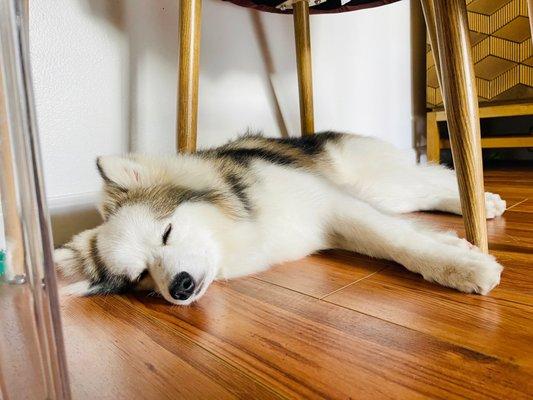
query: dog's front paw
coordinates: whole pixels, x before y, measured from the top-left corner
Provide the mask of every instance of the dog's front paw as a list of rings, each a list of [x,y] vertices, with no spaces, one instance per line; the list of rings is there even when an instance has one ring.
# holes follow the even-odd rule
[[[62,277],[59,288],[59,293],[61,297],[82,296],[88,292],[90,286],[88,280],[80,280],[80,260],[77,251],[69,247],[61,247],[54,250],[53,258],[57,270]]]
[[[492,219],[501,216],[505,212],[506,208],[506,201],[501,198],[500,195],[488,192],[486,192],[485,195],[486,219]]]
[[[79,259],[75,251],[70,248],[65,247],[61,247],[54,250],[53,258],[56,269],[60,272],[62,276],[67,277],[74,275],[79,265]]]
[[[462,267],[458,269],[457,280],[457,289],[467,293],[478,293],[484,295],[488,294],[490,291],[500,283],[500,279],[503,268],[492,256],[478,252],[476,252],[476,257],[466,262]]]
[[[476,247],[468,249],[464,249],[457,253],[453,259],[445,264],[436,275],[428,278],[436,281],[446,286],[451,287],[466,293],[476,293],[484,295],[488,294],[493,288],[499,284],[501,274],[503,267],[497,262],[493,256],[483,253]]]

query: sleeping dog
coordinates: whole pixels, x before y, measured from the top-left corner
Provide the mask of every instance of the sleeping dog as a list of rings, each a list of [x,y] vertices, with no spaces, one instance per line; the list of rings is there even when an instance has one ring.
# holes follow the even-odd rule
[[[119,293],[134,288],[153,289],[173,304],[187,305],[200,298],[214,280],[232,278],[257,273],[275,264],[300,258],[323,249],[343,249],[397,262],[428,280],[468,293],[486,294],[499,283],[502,267],[492,256],[485,254],[451,232],[442,232],[402,218],[398,214],[424,210],[437,210],[460,214],[461,208],[454,172],[438,165],[417,165],[389,144],[372,138],[332,132],[325,132],[300,138],[273,139],[255,135],[247,135],[218,148],[164,158],[131,155],[126,157],[99,157],[96,165],[104,183],[102,203],[100,209],[104,222],[99,227],[79,233],[68,243],[55,251],[55,262],[62,274],[77,281],[66,288],[68,292],[83,295]],[[487,218],[499,217],[505,210],[505,202],[497,194],[485,193]]]

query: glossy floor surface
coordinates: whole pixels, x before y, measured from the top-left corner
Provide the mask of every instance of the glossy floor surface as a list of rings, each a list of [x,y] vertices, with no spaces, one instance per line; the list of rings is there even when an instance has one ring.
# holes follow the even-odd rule
[[[487,296],[467,295],[426,282],[395,264],[343,252],[328,252],[276,267],[262,275],[214,284],[198,303],[188,308],[171,306],[158,298],[139,294],[93,298],[63,298],[62,310],[73,397],[77,399],[221,399],[231,398],[262,399],[274,398],[411,399],[424,398],[461,399],[465,398],[522,399],[533,395],[533,173],[532,167],[486,171],[486,190],[500,193],[509,205],[504,216],[488,222],[491,251],[505,267],[501,284]],[[441,214],[419,214],[412,216],[464,234],[460,217]]]

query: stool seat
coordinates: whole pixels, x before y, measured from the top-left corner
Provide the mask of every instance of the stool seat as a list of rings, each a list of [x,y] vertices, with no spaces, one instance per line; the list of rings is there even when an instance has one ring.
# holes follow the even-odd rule
[[[309,0],[309,14],[315,14],[336,13],[360,10],[360,9],[371,8],[381,6],[399,1],[400,0],[352,0],[348,1],[342,0]],[[223,0],[231,2],[237,5],[254,9],[273,13],[292,14],[292,2],[295,1],[287,0]]]

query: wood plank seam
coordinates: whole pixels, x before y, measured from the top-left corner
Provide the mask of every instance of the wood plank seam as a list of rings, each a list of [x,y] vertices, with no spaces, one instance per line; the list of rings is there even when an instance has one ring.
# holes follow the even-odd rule
[[[527,201],[528,200],[530,199],[526,198],[522,200],[517,203],[513,204],[513,205],[506,208],[506,211],[508,211],[517,206]]]
[[[343,289],[361,281],[389,267],[385,266],[380,269],[370,273],[347,284],[339,288],[320,297],[301,291],[273,282],[263,279],[257,276],[251,276],[251,278],[257,280],[261,282],[289,290],[296,293],[315,299],[320,300],[337,292]]]
[[[319,299],[319,300],[323,300],[327,297],[339,292],[344,289],[364,280],[388,268],[390,266],[386,266],[382,268],[356,280],[352,282],[325,295],[320,298]]]
[[[292,288],[289,288],[280,284],[268,281],[260,278],[256,276],[251,276],[251,278],[264,283],[278,287],[306,296],[315,299],[320,300],[320,298],[316,296],[311,295],[311,294],[300,291]]]

